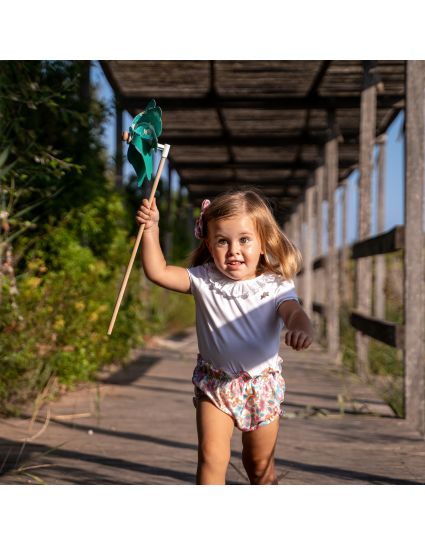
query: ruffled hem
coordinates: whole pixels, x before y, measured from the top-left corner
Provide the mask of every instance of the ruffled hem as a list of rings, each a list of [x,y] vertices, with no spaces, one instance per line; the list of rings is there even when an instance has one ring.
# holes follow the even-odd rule
[[[210,290],[214,291],[219,294],[228,299],[235,299],[237,298],[246,299],[254,295],[261,293],[262,296],[269,296],[284,280],[279,278],[277,275],[270,273],[264,273],[254,279],[236,281],[229,279],[219,271],[213,263],[206,263],[205,266]]]

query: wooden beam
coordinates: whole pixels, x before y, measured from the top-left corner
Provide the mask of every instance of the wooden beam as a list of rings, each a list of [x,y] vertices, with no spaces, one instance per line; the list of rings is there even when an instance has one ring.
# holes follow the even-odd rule
[[[360,105],[360,95],[327,97],[321,96],[314,96],[307,98],[302,96],[296,97],[274,97],[242,100],[239,96],[222,98],[211,94],[206,97],[163,97],[159,94],[155,97],[158,105],[165,111],[179,111],[210,108],[235,109],[243,109],[250,110],[257,109],[270,110],[319,109],[325,110],[334,109],[358,109]],[[143,109],[152,97],[143,95],[130,96],[122,94],[118,87],[115,91],[125,109],[132,110],[138,110]],[[386,94],[378,96],[378,108],[388,108],[395,107],[400,109],[404,107],[404,96],[399,94],[392,95]]]
[[[383,233],[385,225],[385,176],[386,172],[385,168],[386,158],[386,135],[384,134],[377,139],[377,143],[379,148],[378,163],[378,201],[377,205],[378,225],[378,233]],[[374,292],[374,315],[378,318],[385,319],[385,257],[382,255],[377,255],[375,259]]]
[[[327,322],[327,349],[333,361],[341,364],[340,339],[339,308],[339,293],[338,270],[336,243],[336,191],[338,180],[338,139],[336,135],[325,144],[325,162],[326,180],[328,199],[328,258],[326,262],[326,284],[327,288],[326,292],[327,310],[326,318]],[[329,112],[329,124],[331,133],[335,134],[335,117],[334,112]]]
[[[323,251],[323,211],[324,189],[324,167],[323,165],[316,168],[314,172],[316,191],[316,253],[315,251],[316,256],[321,256]]]
[[[314,270],[323,268],[324,270],[326,267],[327,256],[319,256],[318,258],[314,259],[313,264],[313,268]]]
[[[313,251],[313,215],[314,213],[313,208],[315,187],[312,183],[306,190],[305,205],[306,227],[306,233],[304,245],[304,295],[304,310],[311,319],[313,313],[312,310],[313,282],[313,271],[312,267]]]
[[[372,337],[390,346],[402,349],[404,341],[404,327],[402,324],[398,324],[364,315],[361,313],[354,311],[350,315],[350,323],[356,330],[361,332],[370,337]]]
[[[267,134],[263,135],[249,134],[251,135],[231,135],[203,136],[201,133],[195,136],[187,136],[182,134],[178,134],[178,128],[167,131],[165,128],[163,135],[163,139],[171,145],[190,146],[226,146],[228,145],[240,147],[250,146],[257,146],[280,149],[285,146],[304,145],[324,145],[329,137],[324,130],[322,136],[308,134],[302,135],[296,134],[289,136],[278,135],[272,136]],[[344,144],[358,144],[358,132],[344,132],[343,136],[344,140]]]
[[[353,244],[351,250],[351,258],[356,259],[393,252],[404,248],[405,242],[405,229],[403,225],[395,227],[387,232],[380,235],[368,238]]]
[[[315,161],[260,161],[256,160],[239,162],[233,161],[214,161],[210,159],[200,160],[196,160],[196,146],[193,147],[193,160],[187,161],[179,161],[174,156],[174,164],[176,169],[185,170],[200,169],[204,168],[208,171],[217,171],[228,168],[232,168],[263,171],[264,170],[281,170],[297,169],[310,171],[317,168],[319,160]],[[340,168],[345,168],[352,165],[355,160],[342,160],[340,163]]]
[[[424,107],[425,61],[407,61],[406,82],[406,127],[405,136],[406,140],[405,205],[404,297],[405,342],[404,347],[405,382],[405,414],[408,421],[423,434],[425,434],[425,385],[424,340],[424,260],[423,225],[424,144]]]
[[[171,166],[167,160],[167,198],[166,219],[165,223],[166,227],[166,230],[164,234],[164,254],[166,259],[169,260],[171,256],[172,250],[173,229],[172,228],[172,173]]]
[[[352,294],[351,286],[349,284],[349,248],[347,238],[347,228],[348,206],[348,181],[346,178],[341,185],[342,197],[342,209],[341,213],[342,233],[342,242],[340,256],[340,291],[343,302],[350,302]]]
[[[264,192],[269,193],[276,193],[276,190],[281,190],[277,192],[283,197],[288,197],[293,203],[302,193],[304,187],[304,183],[296,184],[286,184],[284,180],[262,183],[256,183],[245,180],[230,179],[220,180],[207,179],[193,180],[181,179],[184,186],[191,192],[196,192],[205,188],[212,192],[221,192],[231,188],[250,187],[255,187]]]
[[[312,305],[313,311],[316,313],[320,314],[321,316],[325,316],[326,314],[326,306],[321,303],[315,302],[313,302]]]
[[[376,121],[376,88],[372,71],[373,65],[369,60],[364,67],[364,82],[361,97],[360,128],[360,152],[359,163],[360,167],[359,190],[359,206],[358,210],[359,240],[361,241],[370,236],[371,226],[371,191],[373,164],[373,153],[375,141]],[[372,275],[371,262],[368,256],[356,262],[356,310],[365,315],[371,315],[371,303]],[[369,374],[368,351],[369,341],[363,332],[356,332],[356,351],[357,355],[356,362],[358,374],[364,378]]]

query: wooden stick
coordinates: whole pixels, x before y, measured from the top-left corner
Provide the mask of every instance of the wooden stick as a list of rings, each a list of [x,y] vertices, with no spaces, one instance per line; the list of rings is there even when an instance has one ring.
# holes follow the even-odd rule
[[[108,330],[107,334],[111,335],[119,309],[126,287],[128,280],[141,240],[145,228],[145,224],[140,225],[138,233],[133,249],[127,268],[125,275],[122,282],[118,296],[116,301],[114,310]],[[161,175],[170,147],[169,145],[165,144],[154,182],[152,188],[149,199],[149,206],[151,206],[154,200],[155,194]]]

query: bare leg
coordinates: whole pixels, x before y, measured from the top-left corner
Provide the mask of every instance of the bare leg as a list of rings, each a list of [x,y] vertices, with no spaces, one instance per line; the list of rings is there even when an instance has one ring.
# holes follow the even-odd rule
[[[242,458],[243,463],[251,484],[278,484],[276,474],[274,462],[274,453],[279,427],[279,417],[276,417],[272,422],[253,431],[242,433],[242,443],[243,445]]]
[[[227,469],[230,459],[230,441],[233,433],[234,425],[233,419],[228,415],[219,409],[207,398],[203,397],[197,401],[197,420],[198,442],[198,467],[196,480],[197,484],[225,484],[225,478]]]

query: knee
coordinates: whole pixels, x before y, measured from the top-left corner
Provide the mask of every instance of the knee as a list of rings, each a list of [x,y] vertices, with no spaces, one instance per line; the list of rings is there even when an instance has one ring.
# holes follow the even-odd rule
[[[226,468],[230,460],[230,448],[226,448],[226,447],[217,443],[208,442],[204,442],[199,445],[198,452],[198,460],[200,464],[205,465],[212,467],[222,468]]]
[[[243,455],[243,463],[246,470],[249,479],[251,484],[258,485],[270,485],[277,484],[277,478],[273,459],[253,459]]]

